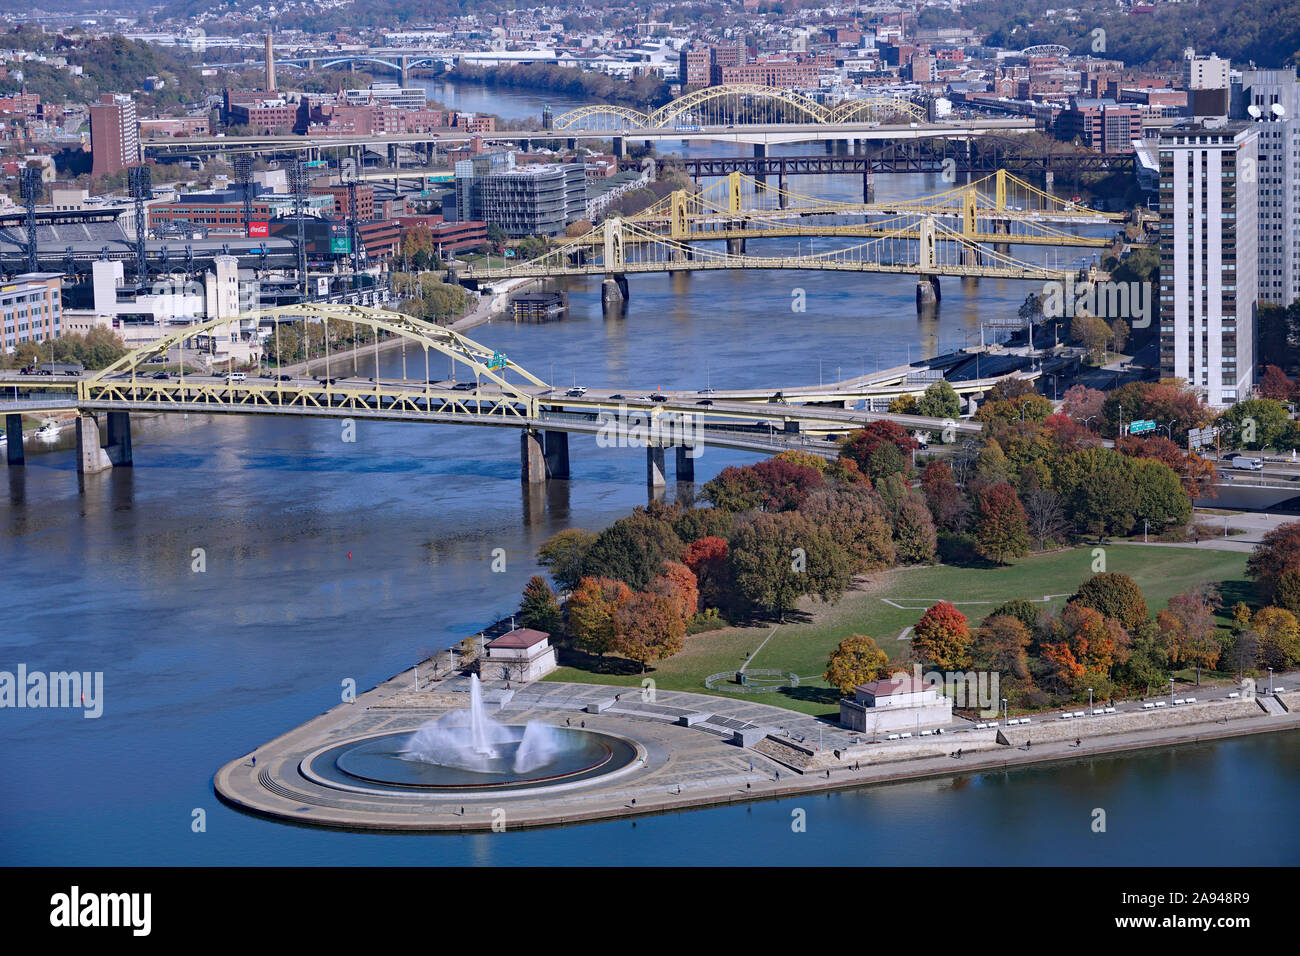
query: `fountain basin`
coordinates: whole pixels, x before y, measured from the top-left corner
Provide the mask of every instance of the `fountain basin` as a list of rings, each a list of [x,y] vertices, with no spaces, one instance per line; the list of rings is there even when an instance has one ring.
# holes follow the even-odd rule
[[[517,727],[518,740],[493,742],[494,754],[476,770],[413,759],[410,748],[415,732],[392,733],[344,743],[321,751],[304,761],[311,776],[344,787],[360,784],[394,792],[497,792],[529,789],[562,783],[575,783],[604,776],[628,766],[638,757],[636,747],[627,740],[594,731],[569,728],[548,728],[562,745],[540,762],[532,762],[526,772],[515,771],[517,753],[526,729]]]

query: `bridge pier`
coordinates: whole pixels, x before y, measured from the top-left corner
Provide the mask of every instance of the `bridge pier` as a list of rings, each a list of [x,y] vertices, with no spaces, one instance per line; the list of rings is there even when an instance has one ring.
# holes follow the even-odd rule
[[[937,306],[941,299],[938,277],[922,275],[918,280],[916,292],[916,304],[918,312]]]
[[[694,459],[690,453],[693,449],[684,445],[678,445],[675,449],[675,477],[678,482],[694,482]]]
[[[611,312],[621,312],[625,307],[630,295],[630,290],[625,276],[621,275],[606,276],[602,283],[601,292],[603,313],[608,316]]]
[[[564,431],[543,431],[544,446],[545,468],[547,478],[570,479],[569,440],[569,434]]]
[[[93,414],[81,413],[76,420],[77,472],[82,475],[98,473],[112,469],[113,464],[109,456],[101,446],[98,422]]]
[[[6,414],[7,462],[10,467],[20,466],[25,463],[23,440],[22,415],[18,414]]]
[[[743,238],[728,238],[726,242],[727,253],[731,255],[744,255],[746,251],[746,240]]]
[[[521,481],[527,484],[535,484],[544,483],[546,478],[546,462],[541,437],[537,432],[526,429],[521,434]]]
[[[978,249],[964,248],[962,252],[962,264],[965,266],[977,266],[981,264],[981,255]]]
[[[787,207],[788,201],[786,194],[787,184],[785,169],[785,164],[783,161],[779,168],[778,179],[779,199],[779,208],[784,209]]]
[[[1050,168],[1044,171],[1044,191],[1050,194],[1054,192],[1054,173]]]
[[[874,170],[869,163],[863,173],[863,203],[869,203],[873,202],[874,196]]]
[[[835,150],[835,141],[829,139],[824,141],[825,151],[827,155],[833,155]]]
[[[655,445],[647,445],[647,485],[654,489],[661,489],[666,487],[665,459],[664,447]]]
[[[621,159],[625,157],[625,142],[623,137],[619,136],[612,137],[612,153],[616,158]]]
[[[129,412],[107,412],[107,440],[104,446],[104,450],[113,466],[129,467],[133,465],[132,439]]]

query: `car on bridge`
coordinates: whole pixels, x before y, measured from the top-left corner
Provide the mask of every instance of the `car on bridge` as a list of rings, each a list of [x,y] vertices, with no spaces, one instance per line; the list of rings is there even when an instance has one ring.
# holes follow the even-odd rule
[[[653,402],[660,403],[667,402],[669,399],[667,395],[660,393],[655,393],[648,396],[648,399]]]
[[[164,370],[165,371],[160,371],[153,374],[152,378],[156,380],[167,380],[171,378],[170,373]]]
[[[566,395],[570,397],[581,397],[585,395],[588,390],[586,387],[576,385],[566,391]]]

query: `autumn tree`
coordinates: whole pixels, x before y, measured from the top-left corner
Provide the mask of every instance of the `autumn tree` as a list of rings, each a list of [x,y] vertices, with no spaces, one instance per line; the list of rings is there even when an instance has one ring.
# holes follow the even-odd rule
[[[1275,590],[1274,601],[1276,605],[1294,614],[1300,614],[1300,567],[1286,569],[1278,578]]]
[[[652,579],[661,573],[664,561],[681,559],[682,544],[669,522],[652,516],[643,509],[639,509],[599,532],[586,554],[583,567],[587,574],[602,575],[622,580],[634,590],[644,590]]]
[[[683,561],[696,577],[701,600],[705,607],[719,607],[724,602],[727,577],[728,542],[724,539],[714,536],[706,536],[686,545]]]
[[[920,564],[933,562],[937,546],[937,533],[929,510],[922,500],[915,496],[909,496],[900,508],[894,531],[894,542],[897,559],[900,563]]]
[[[1090,577],[1070,599],[1070,603],[1092,608],[1107,616],[1117,620],[1130,630],[1149,618],[1149,613],[1145,598],[1140,588],[1130,576],[1117,572],[1102,572]]]
[[[990,486],[1003,483],[1009,483],[1012,479],[1012,469],[1000,443],[994,440],[989,440],[977,456],[975,471],[975,481],[982,486]]]
[[[1077,528],[1096,534],[1100,542],[1108,535],[1124,535],[1133,527],[1138,501],[1132,461],[1110,449],[1097,447],[1085,449],[1066,456],[1059,465],[1057,472],[1057,485],[1067,509],[1067,514]]]
[[[1028,655],[1032,637],[1030,629],[1018,618],[1007,615],[995,615],[985,619],[981,626],[974,633],[970,651],[972,667],[997,674],[1001,691],[1009,698],[1018,699],[1032,686]]]
[[[853,460],[864,474],[871,474],[870,462],[872,453],[882,444],[892,445],[899,453],[899,459],[910,461],[911,451],[919,446],[906,430],[894,422],[886,420],[880,420],[869,423],[862,428],[852,432],[841,446],[840,453],[841,457]]]
[[[977,496],[978,507],[975,524],[976,550],[981,556],[998,564],[1005,564],[1008,558],[1025,556],[1029,550],[1029,539],[1025,511],[1014,490],[1009,484],[1003,482],[984,489]]]
[[[885,672],[888,666],[888,656],[870,636],[855,634],[842,640],[829,657],[827,669],[822,676],[825,681],[845,695],[850,694],[856,686],[875,680]]]
[[[1260,377],[1257,388],[1261,397],[1282,402],[1289,400],[1296,388],[1296,383],[1289,379],[1281,368],[1271,364],[1266,366],[1264,372]]]
[[[958,533],[965,529],[970,509],[968,500],[956,483],[951,468],[947,462],[941,459],[930,462],[922,473],[921,488],[936,525],[946,530]]]
[[[1251,627],[1259,636],[1259,661],[1262,666],[1271,667],[1276,671],[1290,667],[1300,662],[1300,626],[1295,615],[1283,608],[1268,606],[1257,611],[1252,618]]]
[[[535,574],[529,580],[524,589],[518,613],[519,620],[524,626],[551,634],[558,633],[561,617],[560,607],[552,590],[544,578]]]
[[[552,578],[562,591],[572,591],[582,577],[588,551],[596,539],[596,534],[580,529],[565,529],[552,536],[538,549],[538,563],[549,570]]]
[[[1201,668],[1213,669],[1223,649],[1217,637],[1214,611],[1217,601],[1217,594],[1211,586],[1201,586],[1171,597],[1167,608],[1157,613],[1157,624],[1165,638],[1170,662],[1195,665],[1199,684]]]
[[[615,652],[640,664],[641,672],[645,674],[647,663],[665,658],[682,650],[685,633],[685,623],[671,599],[660,594],[640,592],[634,594],[612,615],[616,633],[614,644]]]
[[[823,488],[810,495],[800,510],[801,514],[840,543],[849,554],[852,572],[860,573],[892,566],[897,558],[891,531],[891,522],[877,496],[865,487],[851,486],[837,489]]]
[[[1068,536],[1069,526],[1060,497],[1056,492],[1041,486],[1028,488],[1021,499],[1025,512],[1028,531],[1037,549],[1042,550],[1065,542]]]
[[[1286,571],[1300,566],[1300,520],[1280,525],[1268,532],[1254,549],[1247,562],[1247,573],[1254,580],[1258,591],[1266,603],[1272,603],[1282,574]]]
[[[1082,385],[1075,385],[1066,390],[1063,399],[1063,411],[1071,418],[1078,422],[1083,422],[1087,419],[1094,419],[1101,413],[1106,394],[1099,390]]]
[[[569,632],[578,647],[603,659],[604,655],[614,650],[618,633],[614,615],[631,599],[632,591],[624,582],[606,577],[593,576],[581,578],[567,601]]]
[[[951,671],[962,669],[970,662],[971,635],[966,617],[949,602],[941,601],[929,608],[913,629],[911,645],[914,660],[940,670]]]
[[[666,561],[663,573],[651,582],[650,591],[668,598],[686,625],[693,618],[699,608],[699,594],[697,578],[688,565],[675,561]]]
[[[797,513],[759,514],[737,528],[731,539],[728,566],[735,594],[753,608],[782,618],[802,595],[812,594],[832,601],[847,587],[850,566],[847,552],[823,529],[819,528]]]

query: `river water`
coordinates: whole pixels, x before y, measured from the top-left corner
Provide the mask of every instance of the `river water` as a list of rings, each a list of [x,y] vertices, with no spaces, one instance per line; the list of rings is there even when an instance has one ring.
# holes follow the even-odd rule
[[[358,422],[355,442],[344,442],[340,423],[194,415],[140,420],[134,427],[135,466],[77,482],[70,435],[45,449],[29,448],[26,468],[0,470],[1,670],[104,672],[104,716],[86,720],[78,710],[0,710],[0,864],[459,864],[1236,863],[1249,834],[1253,861],[1294,864],[1300,844],[1293,794],[1300,777],[1297,734],[1272,735],[1038,768],[552,830],[482,836],[406,836],[343,833],[282,825],[232,811],[214,797],[210,777],[219,766],[336,704],[347,678],[364,690],[514,609],[541,540],[564,527],[600,528],[646,500],[643,457],[635,451],[597,448],[591,439],[572,440],[572,479],[531,494],[520,483],[515,431]],[[981,322],[1015,309],[1027,291],[1019,282],[947,283],[938,316],[919,323],[907,277],[770,272],[633,278],[626,317],[603,319],[595,281],[571,283],[571,314],[561,322],[526,327],[499,320],[470,334],[547,380],[623,387],[766,387],[853,375],[978,337]],[[908,196],[943,188],[927,177],[878,177],[878,195]],[[477,109],[521,112],[537,99],[466,87],[458,95],[487,97]],[[708,448],[696,465],[700,482],[747,455]],[[792,187],[850,198],[858,184],[847,179]],[[381,357],[381,373],[399,374],[403,355],[392,350]],[[1108,833],[1091,832],[1091,811],[1108,809]],[[807,833],[791,832],[796,807],[808,811]],[[807,312],[790,310],[794,289],[804,289]],[[196,809],[206,812],[206,833],[191,831]],[[491,570],[496,548],[506,551],[506,571]],[[1265,820],[1272,839],[1254,839]]]

